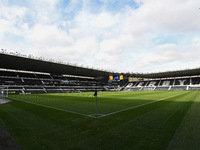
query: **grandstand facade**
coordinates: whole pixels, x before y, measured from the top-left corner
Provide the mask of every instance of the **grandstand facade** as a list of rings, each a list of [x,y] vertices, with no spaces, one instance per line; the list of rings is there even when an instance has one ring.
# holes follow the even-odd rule
[[[171,90],[175,91],[180,90],[200,90],[200,76],[189,76],[187,77],[181,76],[179,77],[170,77],[166,78],[150,79],[145,79],[132,82],[130,82],[125,86],[123,90],[128,91],[150,91],[154,90],[158,91],[165,90]]]
[[[24,56],[7,53],[0,53],[0,86],[8,87],[8,94],[22,94],[45,93],[57,93],[80,92],[86,92],[98,90],[99,91],[104,91],[117,90],[121,86],[128,82],[127,80],[112,82],[108,82],[110,72],[94,69],[80,67],[53,61],[49,60],[38,59],[31,57]]]
[[[45,93],[55,93],[78,92],[86,92],[98,90],[99,91],[133,91],[172,90],[200,90],[200,68],[186,70],[144,74],[123,73],[124,79],[117,81],[110,81],[109,78],[110,75],[119,74],[123,74],[106,71],[76,66],[54,61],[35,58],[31,56],[25,56],[2,52],[0,55],[0,86],[6,87],[8,88],[4,88],[8,94],[22,94]]]

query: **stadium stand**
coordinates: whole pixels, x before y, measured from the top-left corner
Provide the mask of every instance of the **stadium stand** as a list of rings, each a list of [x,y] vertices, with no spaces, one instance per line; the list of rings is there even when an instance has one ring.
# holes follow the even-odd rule
[[[14,90],[17,94],[22,93],[20,94],[29,93],[54,93],[75,92],[81,92],[98,90],[99,91],[103,91],[106,89],[97,80],[93,79],[85,79],[70,77],[66,78],[61,75],[37,75],[29,73],[19,73],[16,71],[15,73],[7,71],[1,71],[0,74],[0,85],[4,86],[8,86],[9,91],[11,94]],[[108,86],[110,90],[112,86]]]
[[[129,84],[124,88],[125,92],[127,90],[144,90],[146,91],[155,90],[159,91],[164,90],[170,90],[174,91],[181,90],[199,90],[200,88],[200,77],[196,77],[191,76],[187,78],[183,77],[179,76],[181,77],[175,77],[172,79],[161,78],[158,80],[154,80],[150,79],[146,81],[141,81],[129,82]],[[137,88],[140,87],[142,88]]]
[[[21,94],[44,93],[58,93],[73,92],[77,92],[96,91],[94,90],[102,91],[114,89],[116,90],[118,86],[117,82],[116,84],[108,84],[108,80],[109,72],[104,71],[85,68],[63,64],[59,64],[55,62],[50,62],[29,58],[13,55],[2,53],[0,53],[0,86],[4,86],[8,87],[9,94]]]
[[[155,90],[159,91],[164,90],[200,90],[200,68],[187,70],[175,71],[156,73],[142,74],[138,73],[134,74],[127,73],[123,73],[124,79],[119,81],[114,81],[109,80],[109,75],[112,74],[116,74],[116,73],[100,70],[81,67],[55,62],[32,58],[16,55],[5,53],[0,53],[0,86],[8,87],[7,89],[9,94],[21,94],[44,93],[57,93],[80,92],[86,92],[98,90],[99,91],[150,91]]]

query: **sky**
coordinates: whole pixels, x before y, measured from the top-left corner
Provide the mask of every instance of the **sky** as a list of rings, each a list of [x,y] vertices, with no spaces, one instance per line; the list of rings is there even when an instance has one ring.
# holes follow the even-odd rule
[[[51,59],[85,67],[117,72],[144,73],[169,71],[198,68],[200,67],[200,0],[0,0],[0,49],[5,49],[9,52],[16,52],[27,55],[31,54],[37,57],[43,57],[47,59]]]

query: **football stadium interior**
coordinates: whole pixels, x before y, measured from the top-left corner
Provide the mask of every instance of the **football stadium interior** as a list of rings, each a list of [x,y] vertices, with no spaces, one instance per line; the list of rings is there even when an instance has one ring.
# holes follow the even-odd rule
[[[190,69],[186,70],[165,72],[155,73],[117,73],[80,67],[66,64],[49,60],[47,61],[43,59],[36,58],[32,58],[24,55],[18,55],[10,53],[0,53],[0,85],[8,87],[8,89],[3,89],[10,94],[23,94],[46,93],[67,93],[76,92],[103,91],[143,91],[178,90],[200,90],[200,69]]]
[[[200,132],[199,125],[200,121],[199,117],[200,113],[200,97],[199,93],[200,87],[200,68],[152,73],[127,73],[113,72],[97,69],[82,67],[52,60],[47,60],[43,58],[37,58],[16,53],[8,53],[4,51],[0,53],[0,149],[10,149],[14,150],[25,149],[49,149],[68,150],[72,149],[93,150],[129,149],[158,150],[164,149],[171,150],[184,149],[182,150],[195,149],[199,149]]]

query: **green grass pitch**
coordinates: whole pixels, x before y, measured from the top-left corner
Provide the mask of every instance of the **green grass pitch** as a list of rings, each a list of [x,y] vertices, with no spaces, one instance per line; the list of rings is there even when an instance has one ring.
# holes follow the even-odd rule
[[[96,99],[91,92],[86,93],[44,94],[13,95],[8,97],[12,102],[0,105],[0,121],[7,129],[22,149],[35,150],[51,149],[54,150],[81,150],[119,150],[126,149],[135,150],[140,149],[144,150],[181,149],[185,150],[190,149],[198,149],[200,146],[200,130],[199,126],[200,122],[200,97],[198,91],[144,91],[132,92],[98,92],[98,115],[96,119]]]

